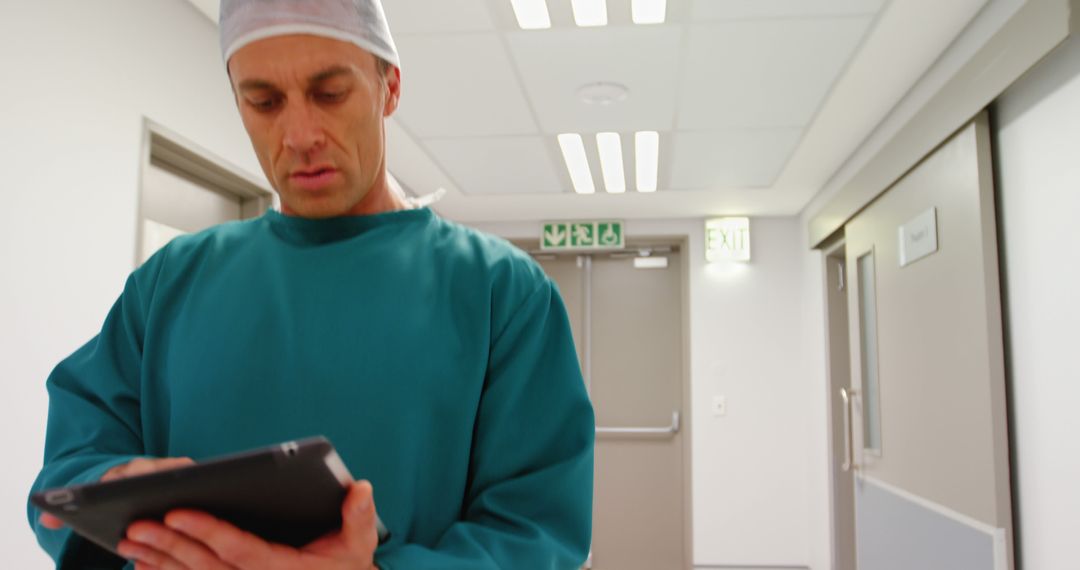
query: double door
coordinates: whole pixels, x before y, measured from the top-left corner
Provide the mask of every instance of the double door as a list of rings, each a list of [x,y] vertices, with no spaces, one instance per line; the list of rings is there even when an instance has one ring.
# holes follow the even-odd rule
[[[683,397],[683,270],[678,248],[666,246],[646,248],[652,259],[667,258],[666,267],[637,268],[633,259],[641,256],[638,250],[584,255],[537,255],[539,262],[560,289],[567,306],[582,367],[596,413],[595,493],[592,554],[586,567],[601,570],[646,570],[687,568],[686,457],[685,419],[682,415]]]

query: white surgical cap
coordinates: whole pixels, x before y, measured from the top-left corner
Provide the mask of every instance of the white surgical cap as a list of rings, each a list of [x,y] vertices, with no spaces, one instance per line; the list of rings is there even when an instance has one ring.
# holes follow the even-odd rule
[[[380,0],[221,0],[220,25],[221,46],[225,63],[237,50],[250,43],[274,36],[304,34],[326,37],[352,43],[400,68],[400,62]]]

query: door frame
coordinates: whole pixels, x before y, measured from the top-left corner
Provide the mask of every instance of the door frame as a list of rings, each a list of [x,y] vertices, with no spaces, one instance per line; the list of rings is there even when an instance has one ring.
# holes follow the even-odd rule
[[[848,273],[846,254],[846,243],[842,228],[819,248],[822,271],[822,297],[824,309],[823,329],[826,382],[826,402],[828,465],[829,556],[831,569],[839,569],[838,563],[841,559],[840,538],[843,513],[838,513],[837,480],[843,477],[850,477],[853,488],[855,480],[855,449],[851,431],[839,434],[841,439],[847,438],[849,448],[836,448],[837,430],[843,431],[843,415],[837,417],[837,412],[847,415],[850,430],[854,430],[854,417],[850,402],[847,409],[837,410],[834,405],[835,398],[841,388],[852,389],[852,376],[849,339],[851,331],[848,319],[839,319],[846,333],[843,339],[835,338],[831,329],[834,310],[830,302],[829,283],[830,276],[829,259],[839,257],[842,270],[841,277],[844,289],[843,299],[839,301],[847,313],[847,305],[850,277]],[[856,570],[854,523],[854,511],[852,508],[847,544],[851,546],[851,570]],[[844,360],[843,367],[834,362],[833,354],[835,349],[834,343],[839,343],[844,355],[836,357]],[[846,473],[836,467],[839,461],[844,459],[852,461],[852,469]],[[842,368],[847,370],[846,374],[840,372]],[[839,427],[836,417],[841,418]],[[849,500],[854,501],[854,492]],[[845,453],[849,454],[847,458],[842,457]]]
[[[133,263],[135,267],[139,265],[143,240],[144,200],[144,186],[147,171],[155,164],[160,164],[189,178],[212,190],[237,199],[242,203],[242,214],[244,218],[256,217],[278,204],[277,194],[270,189],[268,183],[181,135],[147,117],[143,117],[141,128],[141,143],[138,168],[138,183],[136,188],[135,237]]]

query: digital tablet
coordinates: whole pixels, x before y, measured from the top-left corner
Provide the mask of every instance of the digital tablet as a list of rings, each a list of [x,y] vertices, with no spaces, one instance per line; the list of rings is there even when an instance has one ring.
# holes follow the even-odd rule
[[[105,482],[46,490],[32,495],[31,500],[36,507],[59,518],[80,535],[114,553],[128,526],[138,520],[162,520],[169,511],[180,508],[203,511],[272,542],[300,547],[342,527],[341,510],[352,476],[329,441],[321,436],[222,457],[180,468]],[[389,534],[381,521],[377,520],[379,544],[388,540]]]

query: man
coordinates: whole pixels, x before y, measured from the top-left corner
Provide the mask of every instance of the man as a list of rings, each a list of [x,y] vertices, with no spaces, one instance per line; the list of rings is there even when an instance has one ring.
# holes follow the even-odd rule
[[[133,523],[119,551],[141,569],[576,568],[588,554],[591,526],[593,415],[583,384],[559,292],[530,259],[501,241],[443,220],[427,209],[410,209],[387,186],[384,121],[397,107],[401,87],[398,57],[378,0],[224,0],[221,15],[222,47],[239,110],[266,176],[280,196],[282,211],[176,239],[131,275],[98,336],[56,367],[47,383],[51,401],[44,463],[34,490],[167,469],[188,461],[316,434],[326,434],[361,481],[352,486],[342,508],[343,529],[301,549],[271,544],[202,513],[178,510],[163,520]],[[29,515],[41,544],[61,567],[117,567],[123,565],[30,506]],[[376,551],[375,507],[394,537]]]

